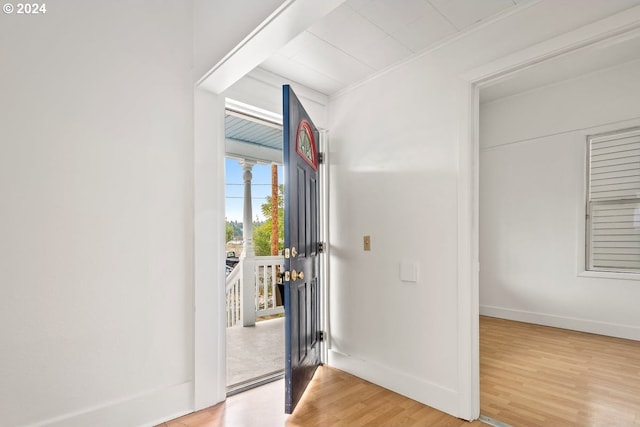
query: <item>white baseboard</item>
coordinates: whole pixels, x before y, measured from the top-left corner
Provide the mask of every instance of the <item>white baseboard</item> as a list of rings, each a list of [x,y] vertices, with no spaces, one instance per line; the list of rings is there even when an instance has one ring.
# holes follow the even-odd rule
[[[554,327],[615,337],[640,341],[640,327],[583,319],[540,313],[490,306],[481,306],[479,311],[481,315]]]
[[[164,388],[141,393],[129,397],[60,416],[32,424],[28,427],[133,427],[152,426],[186,414],[193,411],[193,382],[189,381],[181,384]]]
[[[458,417],[459,401],[458,393],[454,390],[443,387],[420,378],[403,373],[384,365],[350,356],[333,350],[329,350],[329,356],[328,365],[415,400],[419,402],[447,413]]]

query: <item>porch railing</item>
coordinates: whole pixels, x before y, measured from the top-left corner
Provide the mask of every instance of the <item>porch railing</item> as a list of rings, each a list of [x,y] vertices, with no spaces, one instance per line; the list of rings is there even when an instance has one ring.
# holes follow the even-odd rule
[[[255,318],[284,313],[284,307],[278,304],[277,294],[278,296],[277,284],[278,272],[283,271],[284,261],[283,256],[260,256],[252,259],[241,259],[240,262],[226,278],[226,303],[227,327],[233,326],[242,320],[243,306],[242,308],[243,293],[249,291],[248,286],[253,286],[252,290],[255,297]],[[248,277],[253,277],[253,283],[246,286],[243,281],[243,268],[250,268],[253,264],[253,274]]]
[[[241,320],[241,285],[242,285],[240,264],[237,264],[230,274],[226,277],[226,303],[227,327],[234,326],[237,322]]]
[[[284,258],[281,256],[263,256],[255,258],[255,275],[256,317],[260,317],[279,314],[284,312],[284,306],[277,306],[277,278],[278,272],[284,271]]]

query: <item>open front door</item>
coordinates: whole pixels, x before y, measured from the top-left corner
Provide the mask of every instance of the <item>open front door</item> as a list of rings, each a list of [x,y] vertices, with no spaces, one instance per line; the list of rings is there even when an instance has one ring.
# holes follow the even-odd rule
[[[290,87],[286,84],[283,88],[283,117],[285,193],[284,235],[285,255],[284,293],[285,321],[285,413],[292,413],[320,362],[319,303],[320,292],[318,255],[319,217],[318,153],[317,146],[319,135],[309,116]]]

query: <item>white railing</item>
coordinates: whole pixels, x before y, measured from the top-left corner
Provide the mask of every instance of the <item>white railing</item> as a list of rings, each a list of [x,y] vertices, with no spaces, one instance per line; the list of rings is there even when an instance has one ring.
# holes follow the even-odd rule
[[[284,313],[284,307],[281,305],[277,305],[277,296],[278,292],[277,288],[278,274],[284,270],[284,258],[281,256],[259,256],[247,262],[247,265],[254,265],[253,281],[255,300],[255,318],[260,317]],[[243,262],[242,258],[230,274],[226,277],[226,305],[227,327],[233,326],[242,320],[243,282]]]
[[[242,285],[240,264],[237,264],[232,271],[226,278],[226,301],[227,327],[234,326],[241,318],[241,287]]]
[[[264,256],[255,258],[255,278],[256,317],[274,315],[284,313],[284,306],[277,306],[277,282],[278,274],[284,271],[284,258],[281,256]]]

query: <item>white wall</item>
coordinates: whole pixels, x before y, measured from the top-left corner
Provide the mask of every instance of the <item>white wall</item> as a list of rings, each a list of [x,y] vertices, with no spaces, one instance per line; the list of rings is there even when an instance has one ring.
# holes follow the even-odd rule
[[[59,426],[130,426],[150,423],[186,411],[193,405],[193,163],[192,8],[190,2],[94,2],[48,1],[46,16],[1,15],[0,22],[0,230],[0,424],[6,426],[38,425]]]
[[[640,340],[640,315],[636,302],[640,300],[640,280],[625,280],[584,276],[584,242],[586,135],[640,125],[640,81],[640,62],[637,61],[481,105],[480,118],[481,163],[480,176],[480,309],[482,314]]]
[[[0,425],[95,426],[123,426],[146,425],[219,402],[225,398],[223,286],[223,267],[209,260],[222,259],[224,211],[224,99],[193,88],[193,84],[282,2],[250,0],[240,2],[198,0],[175,2],[123,1],[59,1],[48,5],[45,16],[0,15],[0,195]]]
[[[332,97],[330,101],[330,305],[331,339],[330,364],[454,415],[467,419],[477,417],[479,396],[473,366],[478,361],[477,342],[473,342],[477,306],[470,253],[473,248],[472,228],[473,168],[469,119],[473,115],[469,82],[458,77],[493,61],[628,7],[632,3],[592,2],[588,8],[571,7],[567,2],[542,1],[528,4],[492,23],[478,26],[471,32]],[[415,264],[419,273],[416,284],[400,281],[400,263],[404,261]],[[372,252],[362,251],[362,235],[371,235]]]
[[[432,69],[421,62],[380,78],[331,102],[331,185],[330,189],[331,295],[331,354],[330,363],[418,400],[452,413],[457,413],[458,363],[457,212],[457,178],[458,160],[456,126],[458,82],[447,73]],[[414,263],[418,270],[418,282],[409,284],[400,280],[400,264],[404,261]],[[371,252],[363,252],[363,235],[371,235]],[[420,103],[421,99],[439,100],[438,109],[429,103]]]
[[[281,0],[194,0],[194,76],[197,81],[213,67],[285,1]]]

